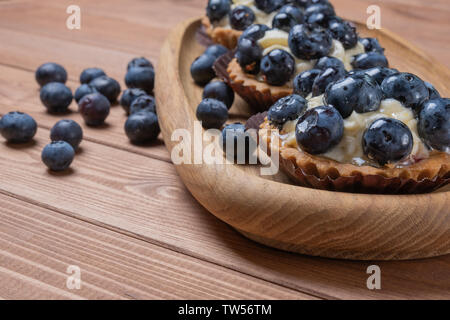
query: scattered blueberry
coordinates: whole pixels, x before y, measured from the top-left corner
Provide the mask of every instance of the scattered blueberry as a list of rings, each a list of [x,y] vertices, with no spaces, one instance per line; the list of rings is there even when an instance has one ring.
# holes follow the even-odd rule
[[[24,143],[28,142],[33,139],[37,131],[37,123],[32,117],[27,114],[20,112],[9,112],[3,116],[0,120],[0,133],[8,142],[13,143]]]
[[[389,76],[399,73],[398,69],[394,69],[383,67],[375,67],[370,69],[362,70],[353,70],[349,72],[349,75],[358,75],[360,76],[365,74],[369,76],[375,80],[380,86],[383,81],[383,80]]]
[[[207,14],[208,17],[211,22],[219,21],[223,18],[230,12],[231,8],[231,4],[229,0],[209,0],[208,3],[206,10]]]
[[[95,78],[89,84],[108,99],[110,103],[112,103],[116,102],[119,95],[120,95],[121,89],[120,85],[116,80],[111,78],[107,76],[103,76]]]
[[[133,114],[128,118],[125,124],[125,130],[126,134],[131,142],[137,144],[149,142],[156,140],[160,132],[160,128],[158,122],[158,118],[156,114],[152,112],[141,111]]]
[[[301,116],[297,123],[295,132],[297,142],[303,151],[307,152],[314,155],[324,153],[330,150],[340,142],[343,136],[344,130],[344,120],[338,111],[333,106],[320,106],[308,110],[305,114]]]
[[[45,146],[42,152],[42,160],[44,163],[50,170],[58,172],[68,169],[72,162],[74,158],[75,154],[74,150],[71,145],[64,141],[55,141]]]
[[[154,88],[155,74],[153,68],[145,67],[134,67],[129,69],[125,77],[125,82],[128,88],[138,88],[143,90],[150,94],[152,93]]]
[[[292,4],[285,4],[279,11],[279,13],[285,13],[293,17],[296,22],[297,20],[297,24],[299,24],[303,23],[304,19],[304,15],[302,10],[296,6]]]
[[[286,51],[279,49],[273,50],[261,60],[261,71],[267,83],[271,85],[277,86],[281,86],[290,80],[294,73],[296,67],[294,58]]]
[[[212,129],[210,128],[220,129],[225,122],[228,118],[228,110],[225,104],[219,100],[213,99],[204,99],[199,105],[196,112],[197,119],[202,122],[202,126],[206,129]]]
[[[36,80],[41,87],[49,83],[54,82],[66,83],[67,79],[67,73],[65,69],[61,65],[54,63],[45,63],[39,67],[36,71],[35,76]]]
[[[429,93],[428,89],[425,84],[421,79],[414,75],[409,73],[399,73],[388,77],[382,82],[381,87],[385,98],[393,98],[401,102],[405,107],[415,109],[413,110],[418,110],[425,101],[429,99]]]
[[[428,82],[424,82],[424,83],[427,88],[429,92],[429,98],[430,100],[434,99],[438,99],[442,97],[441,96],[439,92],[437,90],[432,84]]]
[[[239,5],[232,10],[229,15],[231,27],[236,30],[244,30],[251,25],[252,25],[255,19],[255,15],[253,11],[248,7],[243,5]]]
[[[389,63],[387,59],[383,54],[376,52],[368,52],[366,53],[360,54],[355,56],[353,61],[351,63],[354,69],[367,69],[377,67],[388,67]]]
[[[83,133],[82,129],[78,123],[72,120],[59,120],[53,127],[50,132],[51,141],[64,141],[70,144],[75,151],[77,150],[83,138]]]
[[[332,45],[332,38],[331,34],[328,30],[318,27],[314,28],[305,24],[294,26],[289,33],[289,46],[293,54],[297,57],[305,60],[318,59],[326,55],[330,52]]]
[[[324,93],[328,85],[337,81],[341,79],[346,76],[346,72],[345,69],[335,68],[330,67],[324,70],[316,77],[313,83],[312,90],[312,95],[313,97],[318,96]]]
[[[93,87],[87,84],[83,84],[79,87],[78,87],[76,91],[75,90],[74,98],[77,103],[86,95],[91,94],[97,92]]]
[[[302,22],[300,20],[300,22],[296,20],[293,16],[287,13],[284,13],[280,12],[274,16],[272,23],[272,28],[274,28],[282,30],[288,32],[292,29],[291,28],[300,23]]]
[[[203,54],[194,61],[191,66],[190,70],[192,77],[197,84],[201,85],[205,85],[209,82],[215,77],[215,73],[213,69],[214,61],[215,63],[216,58],[215,56]]]
[[[226,155],[228,159],[238,160],[238,164],[243,164],[249,161],[250,157],[253,153],[256,147],[256,142],[255,140],[246,129],[245,125],[238,123],[234,123],[232,124],[226,125],[222,131],[222,148]],[[239,148],[244,146],[244,149]]]
[[[147,93],[141,89],[131,88],[133,89],[126,89],[123,93],[120,99],[120,104],[128,115],[130,113],[130,109],[131,105],[137,97],[147,95]]]
[[[448,152],[450,151],[450,99],[446,98],[436,98],[425,102],[419,115],[419,122],[418,126],[419,134],[428,146],[441,151]]]
[[[130,114],[139,113],[137,112],[145,111],[152,112],[156,114],[156,105],[155,98],[152,96],[147,95],[144,95],[137,97],[133,102],[130,107]]]
[[[358,41],[358,36],[355,28],[353,24],[347,21],[342,22],[335,19],[328,22],[328,27],[332,34],[333,38],[341,42],[346,50],[355,47]]]
[[[84,70],[83,70],[80,76],[80,83],[83,84],[88,84],[93,80],[98,77],[102,76],[106,76],[106,74],[102,69],[98,68],[88,68]]]
[[[365,52],[377,52],[381,54],[384,54],[385,49],[381,47],[380,43],[379,43],[378,39],[374,38],[363,38],[359,40],[363,45],[365,49]]]
[[[316,24],[325,27],[327,27],[330,19],[335,16],[335,12],[333,6],[327,2],[312,4],[306,8],[305,13],[305,20],[308,24],[312,25]]]
[[[369,159],[374,160],[381,165],[400,161],[406,158],[411,153],[413,146],[413,137],[411,132],[407,126],[402,122],[398,120],[389,118],[382,118],[373,122],[363,135],[363,149],[365,154]]]
[[[266,13],[270,13],[282,7],[286,2],[286,0],[255,0],[255,4],[258,9],[263,11]]]
[[[103,95],[99,93],[93,93],[82,98],[79,104],[79,111],[81,115],[85,121],[87,125],[92,126],[97,126],[103,124],[105,120],[108,116],[110,111],[110,103],[108,99]]]
[[[301,116],[306,110],[307,106],[307,101],[302,97],[298,95],[294,94],[289,96],[282,98],[275,103],[268,111],[268,120],[272,123],[276,125],[282,125],[286,122],[290,120],[294,120]]]
[[[204,53],[206,55],[211,55],[215,57],[216,57],[216,59],[225,54],[228,52],[228,49],[222,45],[216,44],[217,45],[212,45],[207,48]]]
[[[305,98],[312,92],[312,89],[314,81],[322,71],[323,70],[316,69],[312,69],[303,72],[297,75],[294,79],[293,83],[294,89],[294,93],[299,95]]]
[[[254,40],[258,40],[264,37],[267,30],[269,30],[269,27],[265,25],[261,24],[254,24],[247,28],[242,34],[240,38],[249,38]]]
[[[203,94],[203,99],[212,98],[223,102],[229,110],[231,108],[234,101],[235,97],[234,91],[225,82],[221,81],[213,81],[208,84],[204,89]]]
[[[137,57],[139,58],[135,58],[130,61],[127,66],[127,71],[131,69],[132,68],[140,67],[144,68],[147,67],[153,69],[154,69],[154,67],[152,63],[147,59],[143,57]]]
[[[258,44],[257,40],[250,38],[245,38],[241,37],[238,42],[237,49],[235,56],[243,71],[250,74],[255,74],[259,73],[260,69],[260,65],[262,57],[262,49]]]
[[[314,67],[314,69],[318,69],[322,71],[327,69],[330,68],[340,69],[344,71],[345,71],[345,67],[343,62],[340,60],[334,57],[325,56],[325,57],[320,58],[317,62]]]
[[[51,82],[42,87],[40,93],[40,97],[41,101],[50,113],[62,113],[67,112],[69,106],[73,100],[73,96],[71,90],[66,86],[62,83],[56,82]]]

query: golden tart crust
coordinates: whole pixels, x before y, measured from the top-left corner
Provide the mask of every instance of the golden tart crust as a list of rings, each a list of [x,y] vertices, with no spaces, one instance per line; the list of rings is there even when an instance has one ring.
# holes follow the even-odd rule
[[[242,31],[227,28],[219,27],[214,27],[207,16],[202,18],[202,25],[207,35],[211,38],[214,43],[220,44],[230,49],[234,49],[237,45],[238,40],[242,33]]]

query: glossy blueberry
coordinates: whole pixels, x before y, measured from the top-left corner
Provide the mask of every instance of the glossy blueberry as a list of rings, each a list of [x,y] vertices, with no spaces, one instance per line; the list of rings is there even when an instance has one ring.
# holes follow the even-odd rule
[[[380,43],[379,43],[378,39],[374,38],[363,38],[359,40],[363,45],[365,49],[365,52],[377,52],[381,54],[384,54],[385,49],[381,47]]]
[[[225,82],[221,81],[213,81],[208,84],[204,89],[202,98],[205,99],[210,98],[218,100],[223,102],[227,107],[229,109],[232,107],[235,97],[234,91]]]
[[[54,141],[44,147],[41,157],[45,165],[52,171],[60,172],[68,169],[72,162],[76,153],[70,144],[64,141]]]
[[[308,24],[312,25],[317,24],[327,28],[329,20],[336,15],[333,6],[327,2],[321,3],[313,4],[307,7],[305,11],[305,20]]]
[[[93,87],[87,84],[83,84],[79,87],[78,87],[76,91],[75,90],[74,98],[77,103],[86,95],[91,94],[97,92]]]
[[[128,88],[136,88],[141,89],[150,94],[153,92],[154,86],[155,77],[155,73],[153,68],[145,67],[134,67],[127,71],[125,78],[125,82]]]
[[[274,16],[272,23],[272,27],[278,29],[288,32],[289,32],[291,28],[299,23],[294,17],[286,13],[279,13]]]
[[[88,84],[94,79],[101,76],[105,76],[106,74],[102,69],[98,68],[88,68],[84,70],[83,70],[81,74],[80,75],[80,83],[83,84]]]
[[[133,88],[131,89],[126,89],[123,93],[120,99],[120,104],[128,115],[130,113],[130,109],[131,105],[137,97],[143,96],[148,94],[146,92],[140,89]]]
[[[197,119],[202,122],[202,126],[206,129],[212,129],[210,128],[220,129],[225,122],[227,121],[228,117],[228,110],[225,104],[219,100],[213,99],[204,99],[198,106],[196,112]]]
[[[384,55],[377,52],[368,52],[366,53],[360,54],[355,56],[353,61],[351,63],[354,69],[367,69],[377,67],[388,67],[389,63],[387,59]]]
[[[295,133],[297,142],[301,149],[304,151],[314,155],[324,153],[330,150],[340,142],[343,136],[344,130],[344,120],[338,111],[333,106],[320,106],[308,110],[305,114],[300,117],[296,125]]]
[[[409,128],[402,122],[398,120],[389,118],[382,118],[373,122],[365,132],[362,141],[364,154],[370,159],[376,161],[379,165],[384,165],[388,163],[394,163],[402,160],[409,156],[413,147],[413,137]]]
[[[149,142],[156,140],[160,132],[160,126],[159,128],[158,118],[156,114],[152,112],[141,111],[133,114],[128,117],[124,127],[127,136],[131,142],[135,144],[139,144]]]
[[[303,23],[304,19],[304,15],[302,10],[298,7],[292,4],[285,4],[279,11],[279,13],[285,13],[291,15],[298,23],[299,24]]]
[[[13,143],[25,143],[30,141],[35,135],[37,131],[37,123],[32,117],[27,114],[20,112],[9,112],[3,116],[0,120],[0,133],[8,142]]]
[[[108,99],[110,103],[112,103],[116,102],[119,95],[120,95],[121,89],[120,85],[116,80],[111,78],[107,76],[102,76],[92,80],[89,84]]]
[[[297,25],[292,28],[289,34],[289,46],[293,54],[297,57],[305,60],[318,59],[326,55],[330,52],[332,45],[332,38],[331,34],[328,30],[318,27],[314,28],[304,24],[302,25]]]
[[[192,64],[190,69],[191,75],[195,82],[199,85],[205,85],[209,82],[215,77],[215,73],[213,67],[216,57],[211,55],[207,55],[203,54],[195,60]]]
[[[210,55],[216,57],[216,59],[230,51],[225,47],[221,45],[217,44],[216,45],[212,45],[207,48],[204,53],[206,55]]]
[[[434,99],[438,99],[442,97],[441,96],[439,92],[437,90],[432,84],[428,82],[424,82],[424,83],[427,88],[429,92],[429,98],[430,100]]]
[[[339,111],[344,119],[350,116],[353,111],[360,113],[372,112],[378,110],[380,106],[382,98],[382,91],[378,84],[371,78],[367,76],[359,77],[353,77],[349,76],[334,83],[327,87],[325,94],[325,100],[329,106],[330,104]]]
[[[290,80],[294,73],[295,69],[295,61],[293,57],[287,52],[283,50],[279,49],[273,50],[261,60],[261,71],[267,83],[271,85],[277,86],[281,86]]]
[[[59,120],[53,127],[50,132],[51,141],[64,141],[70,144],[75,151],[77,150],[83,138],[83,133],[82,129],[78,123],[72,120]]]
[[[249,38],[254,40],[258,40],[264,37],[265,34],[268,29],[269,31],[269,27],[265,25],[261,24],[256,24],[249,26],[242,34],[240,38]]]
[[[272,123],[276,125],[282,125],[286,122],[290,120],[294,120],[301,116],[306,110],[307,106],[307,101],[302,97],[298,95],[294,94],[289,96],[282,98],[272,105],[268,112],[268,120]]]
[[[84,120],[87,125],[92,126],[98,126],[104,123],[105,119],[108,117],[110,110],[110,103],[108,99],[103,95],[99,93],[93,93],[82,98],[79,104],[79,111]]]
[[[238,123],[234,123],[232,124],[226,125],[222,131],[221,142],[222,148],[226,155],[227,159],[234,160],[238,160],[238,164],[243,164],[249,161],[250,156],[254,151],[256,147],[256,143],[254,138],[252,137],[250,133],[246,131],[245,125]]]
[[[258,9],[263,11],[266,13],[270,13],[282,7],[286,2],[286,0],[255,0],[255,4]]]
[[[211,22],[219,21],[223,18],[229,13],[231,9],[231,5],[230,0],[209,0],[207,5],[206,12],[208,17]]]
[[[367,75],[374,79],[380,86],[383,81],[383,80],[389,76],[399,73],[398,69],[394,69],[383,67],[375,67],[370,69],[362,70],[353,70],[349,72],[349,75],[354,75],[358,76]]]
[[[299,95],[305,98],[312,92],[312,89],[314,81],[322,71],[323,70],[316,69],[312,69],[303,72],[297,75],[294,79],[293,83],[294,89],[294,93]]]
[[[415,109],[413,110],[418,110],[425,101],[429,99],[429,93],[428,89],[425,84],[421,79],[414,75],[409,73],[399,73],[388,77],[382,82],[381,87],[385,98],[393,98],[401,102],[405,107]]]
[[[127,67],[127,71],[131,69],[131,68],[140,67],[147,67],[153,69],[154,69],[154,67],[152,63],[147,59],[144,57],[138,57],[133,59],[128,63]]]
[[[56,82],[51,82],[42,87],[40,93],[40,97],[41,101],[50,113],[62,113],[67,112],[69,106],[73,100],[73,96],[71,90],[66,86],[62,83]]]
[[[241,37],[238,42],[238,46],[237,47],[235,56],[243,71],[250,74],[257,74],[260,70],[260,65],[262,57],[262,49],[258,44],[257,40],[250,38],[243,38]]]
[[[333,57],[326,56],[319,59],[315,65],[314,69],[325,70],[329,68],[331,68],[340,69],[345,71],[345,67],[343,62],[337,58]]]
[[[312,90],[312,95],[313,97],[318,96],[324,93],[328,85],[337,81],[341,79],[346,76],[346,71],[342,69],[332,68],[328,68],[324,70],[315,78],[315,79],[313,83]]]
[[[251,25],[252,25],[255,19],[255,15],[253,11],[248,7],[243,5],[239,5],[232,10],[229,15],[230,23],[231,27],[236,30],[244,30]]]
[[[49,83],[54,82],[66,83],[67,79],[67,73],[64,67],[58,64],[54,63],[45,63],[36,70],[35,77],[36,80],[41,87]]]
[[[141,95],[134,100],[130,107],[130,114],[134,114],[139,112],[144,111],[152,112],[156,114],[156,102],[154,97],[153,96],[145,95]]]
[[[338,20],[334,19],[329,21],[328,27],[332,34],[333,38],[341,42],[346,50],[354,47],[358,41],[358,36],[355,28],[353,24],[347,21],[342,22]]]
[[[441,151],[448,152],[450,151],[450,99],[446,98],[438,98],[436,99],[429,100],[424,103],[419,115],[419,121],[418,128],[420,136],[428,146]]]

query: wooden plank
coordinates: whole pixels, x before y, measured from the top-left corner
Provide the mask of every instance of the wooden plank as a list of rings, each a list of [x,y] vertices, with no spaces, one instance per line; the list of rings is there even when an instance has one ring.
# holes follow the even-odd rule
[[[0,281],[2,285],[2,297],[9,299],[316,299],[307,295],[196,259],[101,228],[0,194],[1,207],[0,212]],[[81,272],[81,290],[67,288],[66,284],[69,274],[66,269],[70,266],[78,266]]]
[[[325,298],[444,298],[449,296],[450,282],[450,256],[414,262],[379,262],[383,275],[383,290],[378,292],[371,291],[366,288],[366,269],[371,263],[336,261],[308,257],[281,252],[263,247],[245,239],[201,208],[186,191],[175,172],[174,167],[168,163],[85,141],[82,153],[77,156],[70,172],[61,174],[50,174],[40,161],[40,151],[48,139],[48,130],[40,129],[33,145],[13,147],[0,143],[0,191],[20,198],[105,227],[247,274],[300,291]]]

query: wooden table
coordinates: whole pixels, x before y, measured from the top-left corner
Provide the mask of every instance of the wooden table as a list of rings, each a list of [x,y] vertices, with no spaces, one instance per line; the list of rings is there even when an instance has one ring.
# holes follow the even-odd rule
[[[156,63],[162,42],[172,27],[186,18],[201,15],[207,0],[106,0],[102,1],[30,0],[0,0],[0,115],[16,109],[27,112],[37,119],[39,127],[35,142],[22,146],[11,146],[0,142],[0,298],[7,299],[259,299],[341,299],[450,298],[450,256],[418,261],[396,262],[355,262],[331,260],[290,254],[264,247],[247,240],[208,213],[190,196],[178,177],[162,142],[146,147],[136,147],[129,144],[123,132],[125,114],[119,106],[114,107],[105,127],[97,129],[84,127],[85,139],[70,171],[62,174],[51,174],[40,161],[40,152],[49,139],[49,129],[60,117],[48,115],[39,101],[37,84],[34,79],[34,71],[42,62],[53,61],[63,64],[69,72],[68,86],[76,90],[79,73],[86,67],[100,66],[111,76],[123,82],[127,62],[133,57],[144,55]],[[366,6],[376,3],[382,8],[382,24],[419,46],[449,66],[450,38],[450,6],[447,0],[422,1],[418,0],[334,0],[338,13],[347,18],[366,21]],[[81,30],[68,30],[65,25],[67,6],[76,2],[82,8]],[[373,291],[366,289],[367,267],[373,263],[381,267],[382,289]],[[81,269],[81,289],[67,289],[66,282],[68,277],[67,268],[74,265]],[[78,114],[74,112],[66,116],[82,123]],[[75,102],[70,109],[76,110]]]

